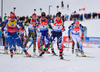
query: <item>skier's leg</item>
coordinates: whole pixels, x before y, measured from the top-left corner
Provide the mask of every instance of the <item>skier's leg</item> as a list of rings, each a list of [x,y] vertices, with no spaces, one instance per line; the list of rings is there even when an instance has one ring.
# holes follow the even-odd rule
[[[44,42],[45,44],[44,40],[44,36],[45,35],[41,34],[40,41],[40,47],[43,51]]]
[[[13,52],[12,48],[13,42],[12,41],[12,37],[8,37],[9,48],[10,52],[11,58],[13,57]]]
[[[5,53],[8,53],[8,37],[5,37],[5,48],[4,49]]]
[[[33,43],[34,47],[33,45],[33,52],[37,51],[36,50],[36,37],[35,33],[32,33]]]
[[[74,47],[76,55],[78,55],[77,44],[77,42],[76,35],[72,35],[72,39],[74,42]]]
[[[22,49],[28,57],[32,56],[29,54],[28,53],[25,48],[21,42],[21,41],[17,33],[11,33],[12,36],[16,41],[19,45],[19,47],[20,45]]]
[[[75,36],[76,35],[72,35],[72,39],[74,42],[74,48],[77,49],[77,40]]]
[[[29,43],[29,39],[31,36],[31,31],[29,31],[28,38],[26,38],[26,41],[24,45],[26,48],[28,41]]]
[[[46,38],[49,42],[50,36],[47,31],[46,36]],[[51,52],[47,51],[50,49],[50,44],[49,47],[48,47],[46,52],[49,53]],[[45,42],[45,47],[46,45],[46,40]]]
[[[52,34],[48,42],[48,43],[45,47],[41,54],[38,56],[42,56],[46,51],[48,47],[52,42],[54,40],[55,36],[56,35]]]
[[[63,59],[63,55],[62,57],[63,52],[62,45],[61,46],[62,38],[62,34],[60,35],[58,35],[57,38],[59,49],[59,53],[60,59]]]
[[[83,47],[82,46],[81,38],[78,36],[77,35],[77,40],[79,44],[81,53],[82,56],[86,57],[86,55],[84,55]]]
[[[77,41],[79,44],[80,50],[83,50],[82,45],[81,39],[78,35],[77,37]]]
[[[74,53],[74,45],[75,45],[74,41],[72,41],[72,53]]]

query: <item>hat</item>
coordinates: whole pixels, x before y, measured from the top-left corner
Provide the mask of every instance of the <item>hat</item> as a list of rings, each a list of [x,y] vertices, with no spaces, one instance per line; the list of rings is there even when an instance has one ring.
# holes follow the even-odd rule
[[[61,12],[57,12],[59,13],[56,13],[56,17],[61,17]]]
[[[45,12],[42,12],[41,15],[41,17],[46,17],[46,16]]]
[[[36,17],[36,14],[33,14],[32,17]]]
[[[75,21],[75,24],[79,24],[79,21]]]
[[[15,17],[15,15],[16,14],[12,13],[10,14],[10,18],[13,17]]]

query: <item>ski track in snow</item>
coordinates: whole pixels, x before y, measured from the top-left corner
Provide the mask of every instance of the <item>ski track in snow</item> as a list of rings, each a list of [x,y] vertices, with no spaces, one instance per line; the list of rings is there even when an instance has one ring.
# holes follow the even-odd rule
[[[59,56],[51,56],[53,55],[51,54],[47,54],[45,53],[42,58],[31,58],[27,57],[24,55],[14,55],[13,58],[10,58],[10,55],[8,55],[0,54],[0,72],[66,72],[64,71],[73,72],[92,72],[99,71],[99,66],[100,66],[99,64],[100,58],[99,54],[100,55],[99,49],[97,48],[84,48],[85,53],[86,52],[85,54],[89,56],[95,56],[95,58],[89,58],[79,57],[75,57],[75,54],[71,54],[71,48],[69,48],[68,52],[66,48],[64,51],[64,53],[65,55],[69,55],[71,56],[64,56],[65,59],[70,59],[70,61],[64,61],[59,59]],[[28,51],[32,56],[32,46]],[[55,48],[55,53],[56,51],[57,55],[59,55],[59,52],[57,48]],[[56,46],[57,45],[53,46],[56,47]],[[52,51],[50,50],[49,50],[50,52]],[[38,55],[38,50],[37,53]]]

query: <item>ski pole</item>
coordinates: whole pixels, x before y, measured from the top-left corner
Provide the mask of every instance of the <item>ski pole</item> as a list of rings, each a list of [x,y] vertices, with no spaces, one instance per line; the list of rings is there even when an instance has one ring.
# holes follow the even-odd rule
[[[68,43],[67,52],[69,49],[70,39],[69,38]]]

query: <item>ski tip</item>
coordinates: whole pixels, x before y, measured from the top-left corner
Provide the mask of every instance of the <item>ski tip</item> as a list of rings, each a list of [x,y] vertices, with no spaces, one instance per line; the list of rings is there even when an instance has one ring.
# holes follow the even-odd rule
[[[11,55],[11,58],[13,58],[13,55]]]
[[[28,57],[32,57],[31,54],[30,56],[26,56]]]
[[[70,61],[70,59],[62,59],[60,60],[66,61]]]

